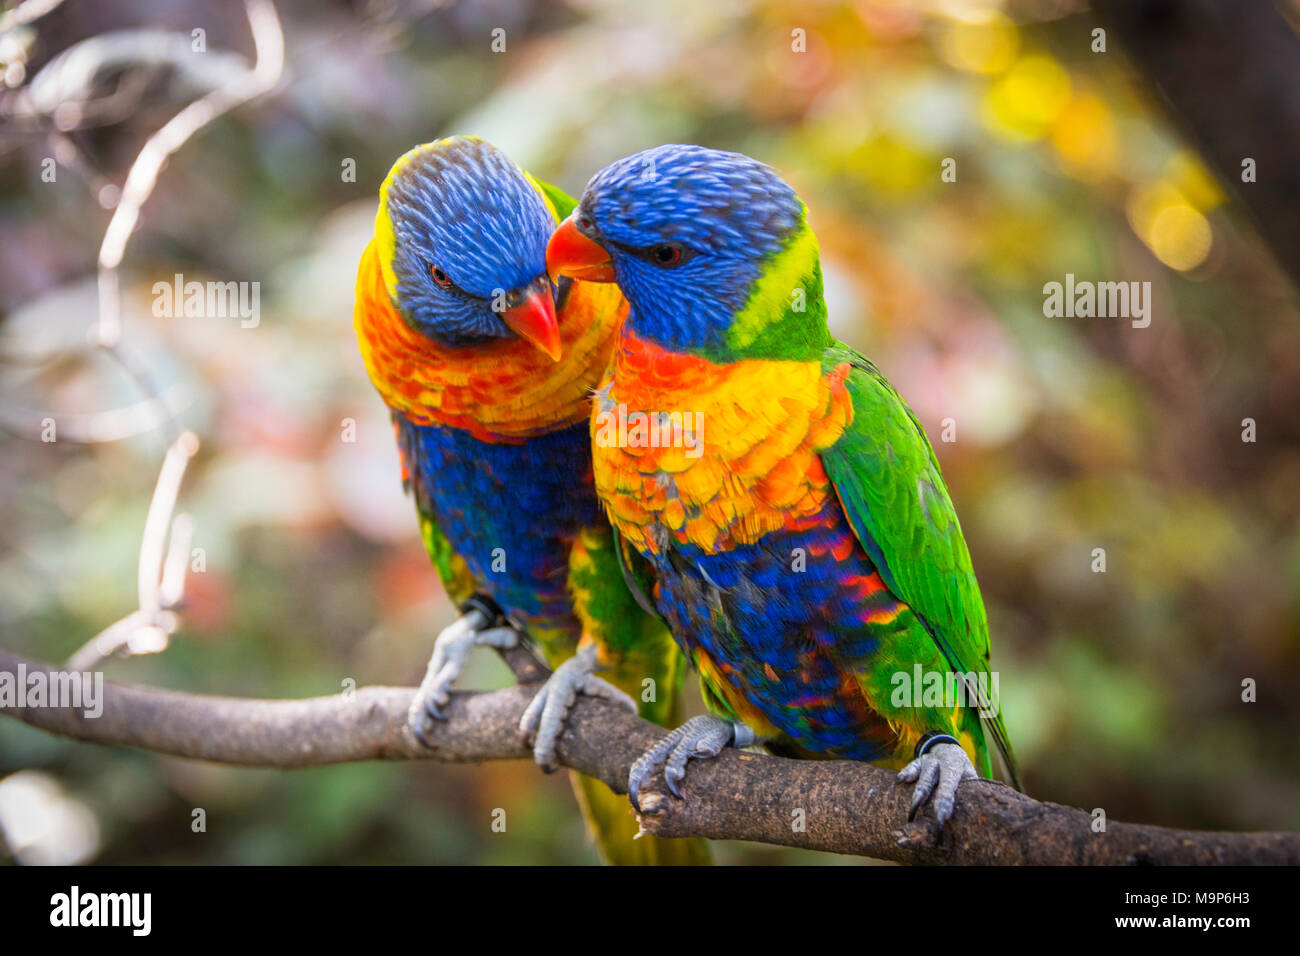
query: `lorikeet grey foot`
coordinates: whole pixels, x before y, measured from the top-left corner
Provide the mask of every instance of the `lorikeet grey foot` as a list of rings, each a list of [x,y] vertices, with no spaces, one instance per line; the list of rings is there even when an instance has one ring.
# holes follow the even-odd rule
[[[904,783],[915,782],[915,787],[908,820],[914,819],[920,807],[933,795],[932,801],[939,826],[943,828],[952,815],[959,785],[963,780],[979,778],[966,752],[947,735],[938,735],[929,741],[924,740],[918,747],[919,755],[898,773],[897,780]]]
[[[754,744],[755,734],[747,725],[707,715],[692,718],[663,737],[658,743],[639,758],[630,770],[628,786],[629,796],[634,807],[640,812],[639,791],[661,765],[666,783],[673,796],[681,797],[677,785],[685,776],[687,762],[692,758],[706,759],[718,756],[727,746],[746,747]]]
[[[450,700],[450,689],[459,676],[470,649],[475,646],[487,646],[504,649],[516,646],[520,634],[511,627],[502,625],[481,607],[470,605],[461,616],[438,635],[425,675],[408,711],[408,725],[416,739],[428,746],[425,732],[431,719],[445,720],[442,710]]]
[[[533,737],[534,761],[549,773],[556,768],[556,744],[565,720],[579,693],[611,700],[635,714],[638,710],[635,701],[626,693],[594,674],[598,661],[597,649],[594,644],[580,649],[575,656],[565,661],[557,668],[535,696],[521,718],[518,730],[526,737]]]

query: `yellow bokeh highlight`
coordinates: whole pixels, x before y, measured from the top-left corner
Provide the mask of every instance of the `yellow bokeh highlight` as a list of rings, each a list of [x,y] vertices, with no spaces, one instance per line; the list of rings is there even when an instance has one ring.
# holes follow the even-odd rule
[[[1100,97],[1090,92],[1077,92],[1070,100],[1053,125],[1051,135],[1052,145],[1069,172],[1080,178],[1095,181],[1115,173],[1119,155],[1118,141],[1111,112]]]
[[[852,152],[848,158],[855,177],[867,184],[878,193],[895,197],[905,196],[934,181],[937,162],[936,158],[919,150],[906,140],[886,132],[872,137]]]
[[[939,52],[945,62],[962,71],[988,75],[1002,73],[1014,63],[1019,49],[1019,36],[1015,25],[1003,15],[995,13],[983,20],[955,19],[947,22],[940,37]]]
[[[1169,181],[1163,179],[1136,188],[1129,197],[1126,213],[1133,230],[1164,265],[1179,271],[1188,271],[1202,264],[1208,256],[1213,242],[1213,233],[1208,219],[1193,205],[1179,188]]]
[[[984,121],[991,131],[1007,139],[1028,140],[1041,138],[1065,108],[1071,97],[1071,82],[1068,72],[1052,57],[1042,54],[1034,54],[1023,57],[991,87],[984,100]]]
[[[1207,211],[1219,205],[1225,200],[1225,195],[1219,185],[1198,157],[1189,150],[1181,150],[1170,159],[1162,176],[1177,187],[1189,203],[1199,211]]]
[[[1156,217],[1151,227],[1150,244],[1152,250],[1163,263],[1179,271],[1190,270],[1201,264],[1208,256],[1212,243],[1212,231],[1207,218],[1189,204],[1164,208]]]

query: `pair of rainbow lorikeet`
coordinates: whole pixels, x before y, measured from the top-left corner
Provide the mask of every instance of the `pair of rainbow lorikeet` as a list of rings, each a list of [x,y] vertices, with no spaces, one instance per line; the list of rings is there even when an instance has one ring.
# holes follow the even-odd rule
[[[533,178],[481,138],[455,137],[416,147],[398,160],[381,187],[376,227],[358,271],[355,326],[368,373],[389,408],[427,549],[462,616],[440,635],[409,718],[417,737],[440,713],[471,646],[509,647],[527,633],[555,669],[522,718],[538,763],[550,767],[566,713],[579,692],[607,697],[666,727],[674,724],[687,659],[697,669],[709,713],[674,728],[634,766],[628,784],[631,801],[660,768],[674,794],[689,761],[760,741],[790,756],[847,758],[903,767],[898,779],[915,783],[913,813],[930,798],[941,825],[951,815],[960,781],[993,772],[993,746],[1014,783],[1017,773],[1001,715],[988,695],[989,637],[985,612],[957,517],[925,431],[873,364],[834,338],[827,327],[818,250],[803,203],[773,169],[743,155],[684,145],[665,145],[618,161],[592,177],[579,201]],[[702,841],[632,840],[637,824],[624,803],[601,783],[575,775],[575,788],[606,858],[614,862],[691,863],[709,859]],[[635,415],[699,426],[682,441],[646,441],[644,431],[607,441],[609,418]],[[956,675],[969,696],[940,702],[897,691],[916,672]]]

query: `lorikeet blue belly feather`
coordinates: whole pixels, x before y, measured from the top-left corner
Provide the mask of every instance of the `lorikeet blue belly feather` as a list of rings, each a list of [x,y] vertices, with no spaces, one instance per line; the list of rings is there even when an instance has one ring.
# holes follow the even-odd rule
[[[586,422],[531,437],[519,444],[494,443],[454,428],[415,425],[399,417],[399,441],[414,470],[410,478],[420,509],[436,516],[439,531],[484,591],[528,627],[540,631],[560,630],[571,636],[581,633],[568,582],[571,544],[583,529],[600,527],[604,520],[592,484],[574,479],[590,472],[590,439]]]

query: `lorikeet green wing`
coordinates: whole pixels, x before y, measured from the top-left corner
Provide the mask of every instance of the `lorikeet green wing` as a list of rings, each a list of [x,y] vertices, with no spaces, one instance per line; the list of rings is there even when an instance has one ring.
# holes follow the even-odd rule
[[[869,360],[841,344],[827,351],[823,365],[827,372],[848,365],[845,382],[854,413],[839,440],[820,456],[859,543],[867,552],[890,590],[910,607],[922,631],[911,639],[935,644],[944,657],[946,671],[970,676],[967,695],[973,709],[985,702],[983,724],[999,750],[1010,778],[1019,789],[1018,771],[1000,710],[993,696],[989,668],[990,644],[986,615],[964,536],[931,445],[911,410]],[[987,749],[981,747],[985,776],[991,773]],[[890,716],[886,698],[878,700],[878,709]],[[924,654],[913,650],[907,657],[923,660]]]

